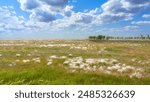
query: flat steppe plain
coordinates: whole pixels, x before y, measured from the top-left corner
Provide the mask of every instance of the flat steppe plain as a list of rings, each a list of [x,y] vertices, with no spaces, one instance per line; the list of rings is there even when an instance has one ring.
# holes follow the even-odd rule
[[[147,84],[150,85],[150,41],[100,41],[78,40],[0,40],[0,84],[5,85],[47,85],[133,85],[131,84],[138,85],[140,84],[145,85]]]

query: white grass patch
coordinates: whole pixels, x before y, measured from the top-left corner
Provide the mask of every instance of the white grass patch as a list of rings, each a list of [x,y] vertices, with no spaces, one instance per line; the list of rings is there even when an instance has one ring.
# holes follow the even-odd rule
[[[68,54],[69,57],[72,57],[74,55],[72,54]]]
[[[52,61],[48,61],[47,63],[47,67],[48,66],[52,64]]]
[[[34,58],[31,60],[35,62],[33,63],[41,63],[41,61],[39,57],[35,58]]]
[[[32,56],[30,55],[32,54],[27,54],[28,57]]]
[[[70,49],[74,49],[83,50],[87,50],[88,48],[84,46],[80,46],[82,45],[78,46],[71,46]]]
[[[14,61],[17,62],[17,63],[21,61],[18,59]]]
[[[41,45],[38,47],[68,47],[72,45],[69,44],[49,44],[45,45]]]
[[[99,56],[100,55],[101,55],[106,52],[108,51],[104,50],[107,48],[105,47],[101,49],[98,51]]]
[[[16,64],[17,63],[13,62],[7,65],[10,67],[16,66]]]
[[[21,61],[24,63],[29,63],[31,61],[29,59],[25,59]]]
[[[66,59],[63,64],[66,65],[68,65],[69,68],[74,69],[82,69],[86,71],[100,71],[104,73],[111,74],[116,73],[125,74],[123,73],[128,73],[128,76],[131,77],[131,75],[138,78],[144,77],[142,76],[143,70],[139,68],[138,69],[132,66],[127,65],[125,64],[119,63],[119,61],[115,59],[98,58],[90,58],[84,59],[83,57],[79,56],[80,57],[75,57]],[[135,72],[136,70],[136,74]]]
[[[131,74],[130,77],[131,78],[142,78],[144,76],[139,72],[135,72]]]
[[[53,59],[49,59],[51,58],[47,59],[47,66],[51,65],[53,63]]]
[[[22,55],[20,54],[16,54],[17,57],[20,57]]]

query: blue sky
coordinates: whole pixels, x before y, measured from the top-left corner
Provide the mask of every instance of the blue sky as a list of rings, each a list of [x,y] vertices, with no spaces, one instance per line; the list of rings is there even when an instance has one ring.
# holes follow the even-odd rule
[[[54,38],[66,39],[73,38],[77,39],[81,39],[86,38],[91,35],[98,35],[100,34],[112,36],[138,36],[141,34],[145,35],[150,34],[150,0],[1,0],[0,3],[0,39],[14,39],[27,38],[25,39],[32,38],[34,39],[39,38],[49,38],[56,39]]]

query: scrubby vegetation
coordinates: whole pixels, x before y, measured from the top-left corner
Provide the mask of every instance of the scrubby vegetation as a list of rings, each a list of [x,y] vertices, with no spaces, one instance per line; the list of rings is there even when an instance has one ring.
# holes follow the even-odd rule
[[[137,36],[131,37],[133,36],[129,37],[119,37],[107,36],[103,35],[100,35],[96,36],[89,36],[89,40],[150,40],[150,35],[145,36],[143,35]]]

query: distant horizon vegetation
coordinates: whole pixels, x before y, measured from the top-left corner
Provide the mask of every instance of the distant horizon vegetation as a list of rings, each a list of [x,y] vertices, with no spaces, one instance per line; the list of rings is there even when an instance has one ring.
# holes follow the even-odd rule
[[[62,38],[51,38],[53,37],[45,38],[35,38],[37,37],[33,38],[0,38],[0,40],[87,40],[85,39],[90,40],[150,40],[150,34],[141,34],[137,36],[111,36],[103,34],[95,35],[91,34],[91,35],[84,38],[66,38],[68,37],[64,38],[66,37]]]
[[[129,36],[125,37],[121,36],[115,36],[117,37],[113,36],[107,36],[103,35],[93,36],[89,36],[89,39],[92,40],[114,40],[112,39],[116,40],[114,39],[118,40],[116,39],[121,40],[150,40],[150,36],[148,33],[147,36],[141,34],[140,36]]]

